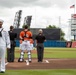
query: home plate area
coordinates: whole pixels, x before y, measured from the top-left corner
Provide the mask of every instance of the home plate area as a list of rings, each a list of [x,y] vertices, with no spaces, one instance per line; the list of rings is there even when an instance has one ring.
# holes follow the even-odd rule
[[[37,62],[37,59],[35,58],[33,58],[31,63],[28,62],[28,60],[26,60],[23,62],[18,62],[18,58],[17,60],[16,58],[14,62],[6,62],[5,66],[6,64],[6,69],[12,69],[10,70],[15,69],[76,69],[76,59],[60,59],[56,58],[58,59],[53,58],[55,59],[51,58],[44,58],[43,62]]]

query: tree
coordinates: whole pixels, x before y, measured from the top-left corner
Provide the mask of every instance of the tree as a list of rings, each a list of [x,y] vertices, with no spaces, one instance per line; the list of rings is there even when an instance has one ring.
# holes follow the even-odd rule
[[[22,27],[23,29],[25,25],[23,25]]]
[[[64,37],[65,35],[65,34],[62,30],[61,28],[60,31],[60,39],[61,41],[65,41]],[[49,29],[50,28],[59,28],[54,25],[50,25],[47,27],[45,27]]]

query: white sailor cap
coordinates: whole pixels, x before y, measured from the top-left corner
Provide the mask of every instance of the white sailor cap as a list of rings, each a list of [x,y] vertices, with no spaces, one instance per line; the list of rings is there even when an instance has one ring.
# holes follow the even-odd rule
[[[4,22],[1,18],[0,21],[1,22],[3,23]]]

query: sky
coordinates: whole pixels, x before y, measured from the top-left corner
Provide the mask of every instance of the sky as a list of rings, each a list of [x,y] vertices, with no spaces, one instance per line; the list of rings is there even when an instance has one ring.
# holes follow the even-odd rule
[[[71,14],[74,14],[74,8],[71,8],[69,7],[76,3],[75,0],[0,0],[0,19],[3,19],[4,20],[3,27],[8,31],[11,24],[12,26],[14,21],[15,15],[15,13],[20,10],[22,10],[21,20],[20,27],[21,28],[23,24],[24,20],[24,17],[31,15],[32,15],[31,28],[45,28],[50,25],[55,25],[60,28],[62,29],[65,34],[65,39],[69,41],[71,38],[70,29],[70,25],[69,21],[71,17]]]

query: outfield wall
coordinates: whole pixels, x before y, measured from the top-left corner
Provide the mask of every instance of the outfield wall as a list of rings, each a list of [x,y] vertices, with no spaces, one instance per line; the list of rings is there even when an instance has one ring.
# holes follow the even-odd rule
[[[47,47],[66,47],[66,42],[62,41],[56,41],[46,40],[48,41],[44,42],[44,46]],[[16,39],[16,47],[19,47],[19,43],[20,44],[18,39],[17,41]],[[35,42],[34,45],[35,47]]]
[[[62,41],[56,41],[46,40],[48,41],[44,42],[44,46],[47,47],[66,47],[66,42]]]

